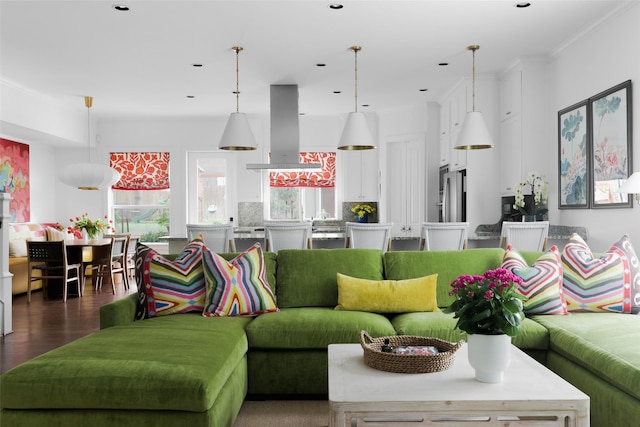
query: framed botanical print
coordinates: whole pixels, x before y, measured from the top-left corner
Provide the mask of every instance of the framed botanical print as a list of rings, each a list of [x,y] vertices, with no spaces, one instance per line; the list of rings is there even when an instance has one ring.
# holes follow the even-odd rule
[[[589,160],[590,156],[589,143],[590,117],[588,113],[588,99],[558,111],[558,126],[559,192],[559,201],[558,205],[559,209],[578,208],[588,208],[590,197],[590,175]]]
[[[630,80],[613,87],[589,99],[589,108],[591,132],[591,162],[592,166],[591,195],[591,208],[632,207],[632,199],[629,195],[616,192],[632,172],[632,121],[631,82]]]

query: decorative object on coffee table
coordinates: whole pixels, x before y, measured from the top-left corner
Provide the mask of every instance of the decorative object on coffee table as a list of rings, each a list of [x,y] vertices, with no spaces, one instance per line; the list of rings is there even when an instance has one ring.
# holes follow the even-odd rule
[[[360,343],[364,351],[364,360],[366,365],[379,370],[398,373],[419,373],[438,372],[450,368],[455,359],[455,354],[465,342],[463,340],[456,343],[449,342],[442,339],[407,335],[372,338],[364,329],[360,334]],[[432,347],[437,348],[437,354],[402,354],[391,351],[382,351],[382,346],[388,346],[392,349],[405,346]]]
[[[448,293],[457,298],[451,305],[444,309],[444,313],[454,313],[457,322],[455,327],[468,334],[469,362],[476,371],[475,380],[482,382],[501,382],[504,370],[509,366],[510,338],[518,334],[524,321],[523,302],[526,298],[518,292],[518,286],[522,286],[522,279],[504,268],[489,270],[479,276],[462,275],[451,283],[452,290]]]

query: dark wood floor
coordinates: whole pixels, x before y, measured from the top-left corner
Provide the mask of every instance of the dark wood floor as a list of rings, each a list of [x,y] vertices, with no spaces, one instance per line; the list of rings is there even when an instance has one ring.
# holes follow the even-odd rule
[[[84,297],[70,296],[65,304],[61,298],[45,300],[41,291],[32,293],[32,301],[28,304],[26,295],[14,296],[13,301],[13,333],[0,338],[0,372],[4,373],[13,367],[48,351],[75,340],[99,329],[99,308],[103,305],[123,297],[127,294],[136,292],[135,280],[131,279],[131,285],[129,290],[125,291],[121,283],[116,288],[116,295],[112,293],[111,287],[107,285],[101,290],[97,291],[91,288],[90,282],[84,287]]]

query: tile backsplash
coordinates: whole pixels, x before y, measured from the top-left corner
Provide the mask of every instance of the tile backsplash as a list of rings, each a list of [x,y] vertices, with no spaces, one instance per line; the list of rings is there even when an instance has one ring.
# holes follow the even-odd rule
[[[237,226],[242,227],[264,226],[264,208],[262,202],[238,202],[238,217]]]
[[[264,225],[264,207],[262,202],[238,202],[238,211],[237,226],[242,227],[259,227]],[[315,220],[313,224],[334,225],[344,225],[344,222],[357,222],[357,217],[351,210],[352,207],[359,204],[368,204],[377,210],[369,216],[369,222],[375,223],[379,222],[378,209],[378,202],[342,202],[342,220]]]

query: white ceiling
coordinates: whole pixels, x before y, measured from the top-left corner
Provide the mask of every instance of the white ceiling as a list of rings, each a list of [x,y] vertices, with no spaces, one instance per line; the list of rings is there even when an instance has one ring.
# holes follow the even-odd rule
[[[358,57],[359,104],[370,104],[359,111],[381,111],[435,101],[456,81],[471,74],[472,57],[466,46],[477,43],[482,47],[476,54],[476,76],[504,71],[518,58],[551,56],[629,1],[532,0],[529,8],[515,8],[516,0],[487,1],[477,0],[368,1],[342,0],[342,10],[329,9],[330,0],[256,1],[234,0],[166,1],[120,0],[131,9],[122,13],[111,8],[117,1],[86,0],[78,1],[0,0],[0,76],[8,81],[84,107],[83,95],[94,96],[94,114],[99,117],[174,116],[199,116],[226,115],[235,109],[235,54],[230,47],[237,45],[245,48],[240,54],[240,111],[249,114],[267,114],[269,110],[269,84],[299,84],[300,111],[310,115],[344,114],[354,109],[354,56],[348,47],[359,44],[363,48]],[[195,63],[204,64],[200,69],[191,65]],[[449,67],[437,65],[448,61]]]

